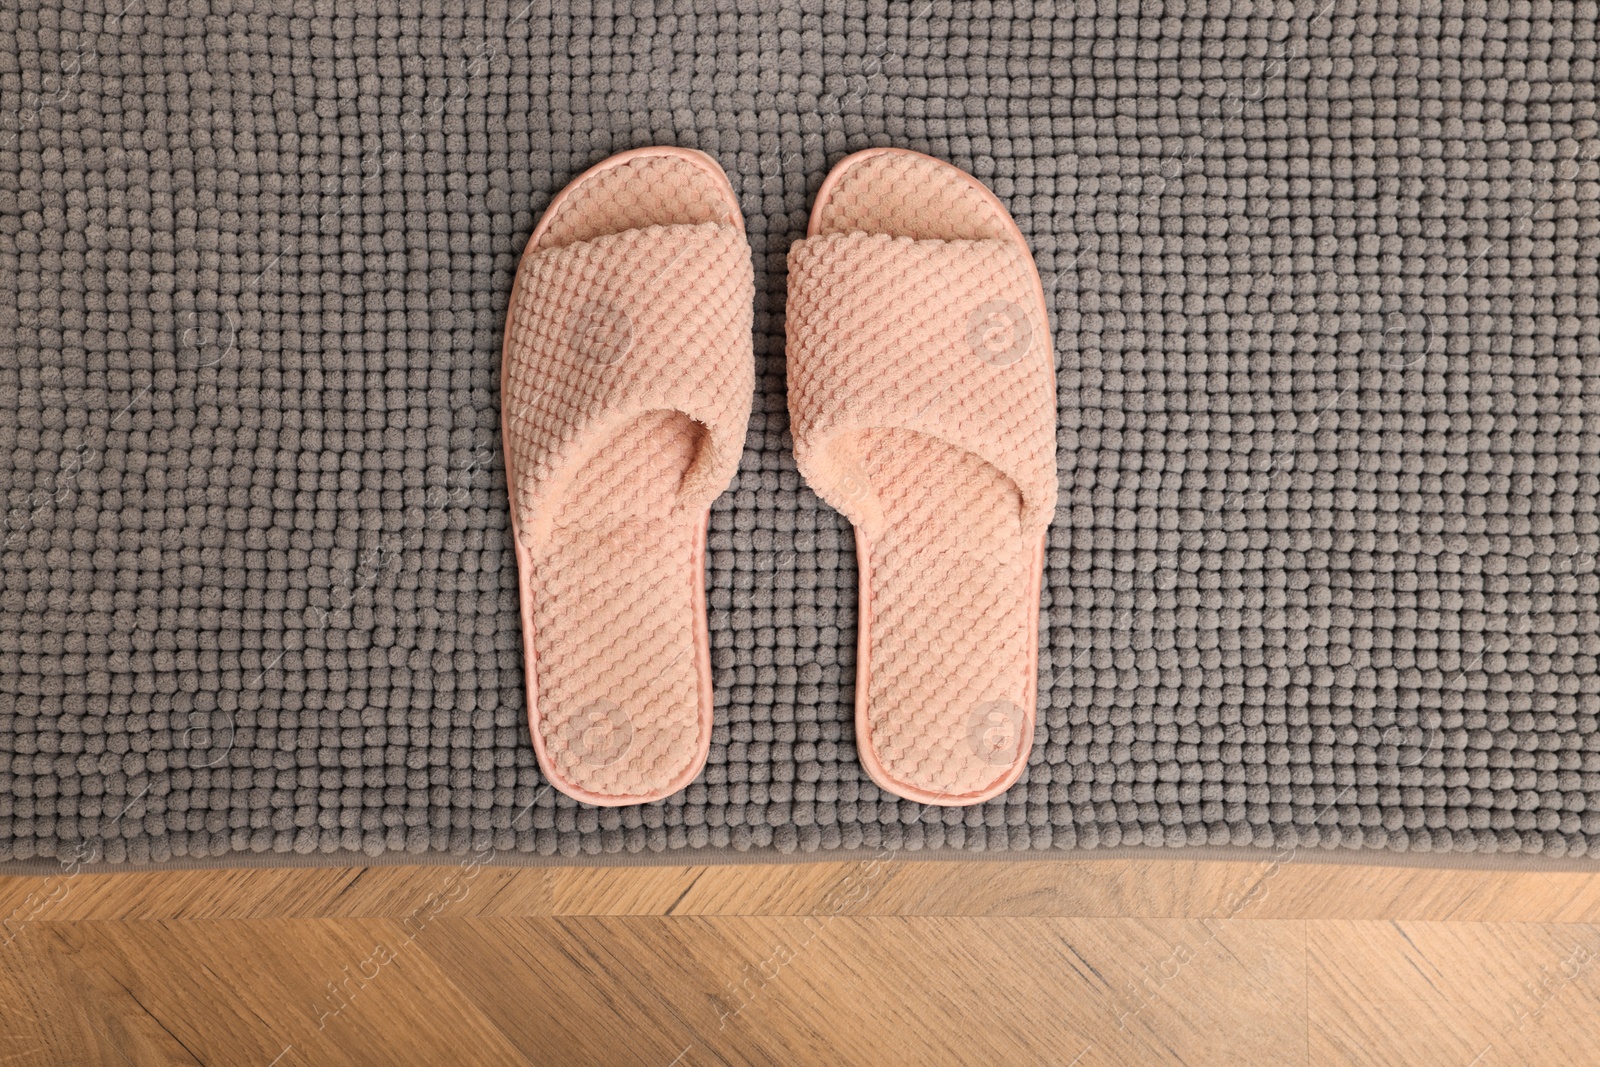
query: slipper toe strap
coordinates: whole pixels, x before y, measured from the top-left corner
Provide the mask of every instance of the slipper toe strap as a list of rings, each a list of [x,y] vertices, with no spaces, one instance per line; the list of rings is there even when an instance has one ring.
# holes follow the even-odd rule
[[[520,529],[529,544],[540,543],[573,474],[626,423],[651,411],[679,411],[699,423],[706,433],[699,453],[679,488],[676,507],[703,512],[732,479],[742,452],[753,392],[752,316],[753,284],[750,250],[742,232],[726,224],[702,224],[646,227],[525,256],[508,325],[506,439],[513,463],[512,494]]]
[[[797,464],[807,480],[829,504],[870,532],[883,516],[850,442],[855,431],[889,428],[916,431],[955,446],[993,465],[1020,489],[1022,530],[1041,535],[1054,514],[1056,488],[1053,352],[1030,257],[1013,242],[916,240],[860,232],[809,238],[790,249],[787,318],[789,404]]]

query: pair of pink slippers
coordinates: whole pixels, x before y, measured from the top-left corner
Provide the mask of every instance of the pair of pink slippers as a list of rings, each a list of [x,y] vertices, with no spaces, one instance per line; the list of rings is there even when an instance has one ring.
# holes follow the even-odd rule
[[[821,186],[805,238],[789,251],[787,342],[789,404],[798,468],[815,491],[854,523],[860,579],[856,731],[862,765],[883,790],[929,805],[974,805],[1007,790],[1024,772],[1034,735],[1040,576],[1056,491],[1054,365],[1043,291],[1026,242],[1000,201],[977,180],[951,165],[907,150],[873,149],[844,158]],[[502,364],[503,435],[519,581],[531,735],[542,772],[557,789],[587,804],[613,806],[657,801],[685,787],[705,765],[714,718],[703,570],[709,506],[731,481],[742,455],[754,384],[751,257],[735,192],[714,159],[693,150],[659,147],[623,152],[586,171],[554,198],[527,245],[510,299]]]

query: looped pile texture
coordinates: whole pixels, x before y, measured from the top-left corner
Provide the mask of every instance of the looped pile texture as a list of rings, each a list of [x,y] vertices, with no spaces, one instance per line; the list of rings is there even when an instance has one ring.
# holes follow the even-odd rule
[[[0,9],[0,860],[43,864],[486,853],[507,857],[907,850],[1024,852],[1233,844],[1280,856],[1328,849],[1587,860],[1600,846],[1600,173],[1594,4],[1574,0],[1168,5],[1159,12],[1037,2],[784,4],[379,2],[357,16],[305,1],[14,0]],[[1033,249],[1055,322],[1061,490],[1044,575],[1037,739],[1025,778],[983,807],[934,811],[884,796],[861,772],[853,738],[856,570],[848,522],[804,488],[790,454],[782,347],[786,255],[831,164],[867,145],[909,146],[971,171],[1004,200]],[[736,481],[713,508],[706,568],[717,721],[705,776],[678,796],[644,808],[584,809],[545,787],[529,742],[497,394],[501,330],[518,257],[542,209],[570,178],[615,151],[647,144],[681,144],[714,154],[739,192],[755,257],[755,409]]]

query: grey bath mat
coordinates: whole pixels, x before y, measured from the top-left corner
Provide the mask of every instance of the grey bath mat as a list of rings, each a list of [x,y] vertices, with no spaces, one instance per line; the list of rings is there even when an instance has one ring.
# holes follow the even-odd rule
[[[1183,846],[1575,860],[1600,850],[1600,261],[1595,4],[1413,0],[1391,17],[1352,2],[1206,4],[576,2],[383,4],[381,17],[344,17],[345,5],[244,0],[21,1],[0,13],[0,858],[15,864],[394,860],[495,848],[500,857],[983,851],[993,854]],[[1005,199],[1034,248],[1056,318],[1062,491],[1043,594],[1039,733],[1026,779],[981,809],[929,810],[879,794],[855,762],[852,728],[856,573],[849,527],[799,483],[787,445],[782,338],[785,254],[828,167],[850,150],[894,143],[953,160]],[[610,153],[657,142],[715,154],[740,192],[756,257],[758,392],[742,473],[714,511],[708,579],[717,722],[708,770],[681,796],[639,809],[584,809],[544,787],[529,746],[498,426],[498,344],[515,262],[540,210],[572,175]]]

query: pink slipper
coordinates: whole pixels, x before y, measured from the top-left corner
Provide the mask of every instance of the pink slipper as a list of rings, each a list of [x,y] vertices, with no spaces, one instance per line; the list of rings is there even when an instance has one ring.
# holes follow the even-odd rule
[[[891,793],[927,804],[962,805],[986,801],[1014,784],[1026,766],[1034,734],[1040,590],[1045,535],[1056,501],[1054,365],[1042,287],[1028,247],[1001,202],[977,180],[947,163],[904,150],[874,149],[850,156],[834,168],[818,194],[807,236],[790,251],[787,320],[789,403],[797,464],[811,486],[855,525],[860,582],[856,730],[861,759],[872,780]]]
[[[712,158],[686,149],[655,147],[621,153],[586,171],[556,196],[536,228],[519,265],[505,331],[501,389],[504,448],[519,576],[530,729],[541,771],[556,788],[583,802],[609,806],[657,801],[686,786],[704,767],[712,725],[712,695],[704,587],[704,550],[709,507],[734,476],[742,451],[753,394],[752,265],[737,198]]]

